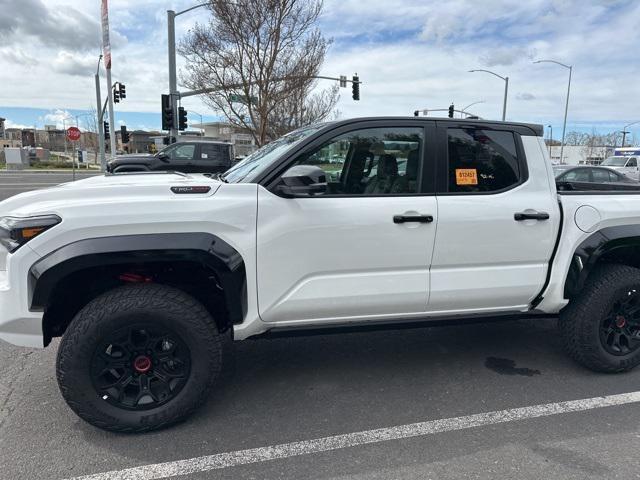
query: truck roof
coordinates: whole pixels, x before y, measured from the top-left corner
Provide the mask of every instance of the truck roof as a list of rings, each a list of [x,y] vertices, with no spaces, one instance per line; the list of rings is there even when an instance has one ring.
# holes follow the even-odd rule
[[[523,128],[531,130],[537,136],[543,137],[544,133],[544,129],[543,125],[539,124],[519,122],[489,120],[476,118],[466,118],[466,119],[442,117],[434,117],[396,116],[380,116],[376,117],[361,117],[335,121],[326,123],[336,126],[337,125],[347,124],[358,121],[395,120],[429,121],[444,122],[459,124],[463,123],[468,125],[472,125],[494,127],[508,127]]]

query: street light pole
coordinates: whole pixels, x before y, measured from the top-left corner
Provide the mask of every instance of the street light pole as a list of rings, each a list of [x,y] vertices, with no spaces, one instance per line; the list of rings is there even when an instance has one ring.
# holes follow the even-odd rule
[[[475,104],[485,103],[486,102],[483,100],[477,101],[470,104],[461,109],[461,117],[463,112],[464,113],[467,114],[466,110],[472,106],[477,105]]]
[[[551,158],[552,152],[553,134],[553,129],[552,125],[548,125],[549,130],[550,129],[549,148],[549,155]]]
[[[189,112],[199,116],[200,118],[200,123],[201,127],[200,128],[201,132],[201,136],[204,136],[203,120],[203,116],[199,113],[190,109]]]
[[[504,77],[494,72],[488,70],[482,69],[475,69],[473,70],[469,70],[469,72],[483,72],[491,74],[501,79],[505,82],[505,86],[503,104],[502,121],[505,121],[506,117],[506,113],[508,93],[509,77]]]
[[[627,128],[633,125],[640,123],[640,121],[636,121],[629,124],[624,127],[622,132],[623,136],[622,141],[622,148],[625,146],[626,134],[631,132],[627,132]]]
[[[554,63],[563,67],[567,68],[569,71],[569,75],[565,108],[564,117],[562,138],[561,145],[560,160],[560,164],[563,164],[563,151],[565,143],[566,124],[567,120],[568,109],[570,92],[572,75],[572,66],[553,60],[538,60],[532,63]]]

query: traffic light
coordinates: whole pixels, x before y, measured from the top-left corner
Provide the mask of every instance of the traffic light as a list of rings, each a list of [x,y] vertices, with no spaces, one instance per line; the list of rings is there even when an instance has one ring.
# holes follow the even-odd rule
[[[178,127],[180,131],[186,130],[187,128],[187,113],[188,113],[183,107],[179,107],[178,112],[178,121],[179,125]]]
[[[115,103],[119,103],[120,101],[120,93],[117,82],[113,87],[113,102]]]
[[[414,117],[418,117],[419,115],[419,110],[415,110],[414,113]]]
[[[454,106],[452,103],[449,107],[448,112],[448,117],[450,118],[454,118]]]
[[[174,124],[174,117],[172,108],[170,95],[166,94],[161,95],[162,111],[162,130],[169,130],[173,128]]]
[[[126,97],[126,87],[124,84],[120,83],[119,84],[119,93],[120,99],[125,99]]]
[[[110,138],[109,122],[105,121],[103,123],[104,132],[104,136],[105,140],[109,140]]]
[[[352,97],[354,101],[359,101],[360,99],[360,84],[359,77],[355,74],[352,78]]]
[[[121,140],[123,144],[128,143],[130,138],[129,134],[125,125],[122,125],[120,129],[121,131]]]

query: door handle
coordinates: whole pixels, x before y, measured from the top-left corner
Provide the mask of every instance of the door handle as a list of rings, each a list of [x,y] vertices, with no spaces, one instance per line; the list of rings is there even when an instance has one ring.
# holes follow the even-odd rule
[[[544,212],[521,212],[513,214],[516,221],[533,220],[548,220],[550,217],[548,213]]]
[[[411,222],[424,223],[429,223],[433,222],[433,216],[429,215],[393,215],[393,222],[396,224],[407,223]]]

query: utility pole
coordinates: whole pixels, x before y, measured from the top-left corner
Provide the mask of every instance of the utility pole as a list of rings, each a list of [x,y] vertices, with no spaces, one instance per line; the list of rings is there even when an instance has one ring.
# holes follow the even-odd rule
[[[550,128],[549,143],[549,156],[551,157],[552,152],[553,134],[553,129],[552,125],[548,125],[549,130]]]

